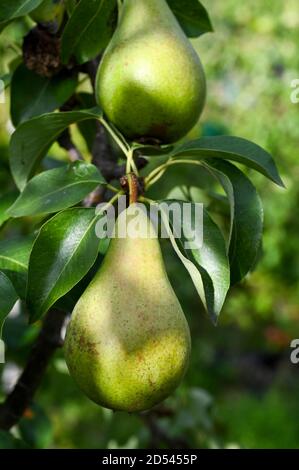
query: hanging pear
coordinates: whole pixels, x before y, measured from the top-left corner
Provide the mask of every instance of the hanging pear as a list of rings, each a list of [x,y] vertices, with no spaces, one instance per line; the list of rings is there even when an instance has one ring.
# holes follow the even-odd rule
[[[67,329],[65,344],[65,357],[70,372],[80,388],[89,398],[98,404],[111,409],[131,412],[147,410],[163,400],[178,386],[187,368],[190,351],[190,333],[183,311],[167,277],[158,239],[144,236],[154,230],[153,225],[142,208],[132,205],[119,216],[116,226],[116,237],[112,239],[106,256],[97,274],[76,305]],[[139,228],[137,236],[124,236],[132,223]],[[138,213],[132,219],[133,212]]]
[[[196,123],[204,107],[206,92],[205,75],[199,58],[165,0],[124,0],[118,27],[105,53],[97,74],[96,93],[99,104],[110,121],[129,139],[147,143],[156,142],[165,144],[175,142],[187,134]]]

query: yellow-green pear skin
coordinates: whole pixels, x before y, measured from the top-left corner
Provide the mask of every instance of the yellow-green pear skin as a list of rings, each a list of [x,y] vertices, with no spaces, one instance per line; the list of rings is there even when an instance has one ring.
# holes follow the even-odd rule
[[[168,279],[163,260],[158,239],[154,238],[128,237],[112,239],[103,263],[95,277],[75,306],[66,334],[65,347],[65,357],[70,373],[82,391],[92,400],[103,407],[130,412],[135,412],[149,409],[163,400],[177,387],[184,375],[188,365],[190,353],[190,334],[188,325],[181,307]],[[152,227],[146,214],[142,211],[137,219],[143,227]],[[125,219],[131,206],[118,217],[118,223],[129,224]]]
[[[157,141],[164,144],[175,142],[187,134],[198,120],[204,106],[206,94],[206,84],[204,72],[199,58],[165,0],[124,0],[118,27],[105,53],[97,74],[96,91],[98,103],[110,121],[129,139],[144,142]]]

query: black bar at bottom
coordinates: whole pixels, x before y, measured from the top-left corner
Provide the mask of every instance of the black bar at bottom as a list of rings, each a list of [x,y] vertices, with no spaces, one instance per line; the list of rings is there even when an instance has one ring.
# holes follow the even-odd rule
[[[159,466],[185,467],[190,466],[196,468],[205,464],[229,464],[233,468],[238,466],[238,470],[240,469],[240,465],[261,464],[269,465],[271,463],[284,465],[287,458],[299,458],[299,450],[240,450],[235,450],[0,450],[0,461],[8,465],[17,464],[23,465],[30,464],[31,468],[38,467],[38,469],[43,462],[47,465],[60,465],[64,464],[69,465],[88,465],[88,469],[93,468],[121,467],[128,469],[140,468],[145,466],[149,468]]]

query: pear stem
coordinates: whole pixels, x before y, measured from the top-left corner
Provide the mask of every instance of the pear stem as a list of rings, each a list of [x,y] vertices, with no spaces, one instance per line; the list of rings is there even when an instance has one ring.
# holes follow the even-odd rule
[[[112,192],[119,193],[119,189],[110,184],[107,184],[105,185],[107,189],[111,190]]]
[[[126,170],[126,174],[128,175],[130,173],[131,169],[132,154],[132,150],[128,153],[127,157]]]
[[[125,155],[127,159],[126,170],[126,174],[129,174],[132,170],[138,177],[138,170],[134,160],[134,149],[129,146],[117,133],[107,121],[103,118],[101,118],[100,121],[105,128],[109,133],[120,148]]]
[[[131,173],[127,175],[129,190],[129,203],[130,205],[136,203],[138,199],[138,180],[135,174],[133,173]]]
[[[129,146],[124,143],[117,134],[107,122],[104,118],[101,118],[100,121],[101,123],[109,133],[120,148],[126,156],[127,158],[128,156],[128,152],[130,152],[130,150]]]
[[[157,205],[158,203],[157,201],[147,198],[143,196],[140,196],[138,200],[141,202],[144,202],[145,203]]]
[[[164,164],[153,170],[145,179],[145,188],[147,189],[158,181],[163,175],[167,169],[169,167],[176,164],[190,164],[199,166],[203,166],[201,162],[194,160],[183,159],[179,160],[170,160],[168,161]]]
[[[133,155],[134,155],[134,150],[132,147],[127,154],[126,175],[127,174],[128,176],[131,172],[132,170],[137,176],[139,175],[138,170],[135,163]]]
[[[118,200],[120,196],[124,195],[124,193],[121,189],[121,191],[117,191],[119,192],[114,196],[102,207],[101,208],[96,214],[97,217],[101,215],[103,215],[101,214]]]

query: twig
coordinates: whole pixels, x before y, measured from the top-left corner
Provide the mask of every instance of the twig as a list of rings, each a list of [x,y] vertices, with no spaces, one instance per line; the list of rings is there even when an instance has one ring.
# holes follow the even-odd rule
[[[117,157],[113,152],[106,133],[103,126],[97,121],[97,130],[95,139],[93,144],[92,151],[92,161],[99,169],[106,180],[106,181],[110,181],[114,179],[118,179],[123,174],[118,174],[118,168]]]
[[[0,429],[8,430],[18,423],[26,410],[30,405],[39,386],[50,361],[56,349],[62,345],[61,331],[66,319],[66,313],[52,308],[48,313],[45,318],[44,322],[37,340],[33,347],[25,367],[12,392],[7,397],[4,403],[0,407]]]
[[[89,208],[97,205],[101,202],[104,201],[104,197],[106,192],[106,187],[104,186],[99,186],[93,191],[84,199],[83,206]]]
[[[8,430],[18,423],[26,410],[31,404],[35,394],[40,385],[49,363],[56,349],[62,345],[61,331],[65,323],[67,314],[55,309],[51,309],[46,316],[38,338],[32,349],[24,369],[12,392],[8,395],[3,404],[0,405],[0,429]],[[108,182],[114,179],[118,179],[125,174],[126,169],[126,165],[118,165],[117,158],[113,152],[104,129],[100,123],[98,123],[97,133],[93,148],[93,162],[100,170]],[[72,140],[68,129],[60,135],[58,140],[59,144],[68,151],[71,161],[84,159]],[[99,61],[95,60],[85,65],[85,70],[88,74],[94,87],[96,72]],[[99,188],[91,196],[88,201],[84,201],[84,205],[94,204],[99,197],[105,200],[105,194],[103,194],[103,188]],[[136,164],[139,169],[143,168],[148,162],[144,159],[140,157],[136,160]],[[71,108],[72,105],[69,101],[66,105]],[[109,189],[104,188],[106,192],[111,190]]]
[[[170,449],[188,449],[190,448],[188,444],[185,439],[177,438],[170,436],[160,427],[156,418],[154,412],[149,412],[141,416],[145,424],[148,428],[150,432],[151,436],[150,448],[154,449],[159,447],[163,443],[167,445]]]
[[[124,174],[124,170],[122,166],[118,165],[117,161],[117,157],[113,152],[106,133],[101,123],[97,121],[97,131],[92,150],[92,163],[98,167],[106,181],[109,182],[115,179],[119,179]],[[85,72],[89,76],[95,94],[95,83],[98,67],[100,62],[100,58],[88,62],[82,66],[82,72]],[[101,198],[105,195],[101,193]]]
[[[98,67],[101,59],[101,57],[99,57],[86,63],[81,66],[81,70],[82,72],[87,74],[90,78],[93,89],[95,89],[95,84]]]
[[[99,168],[107,182],[120,178],[126,174],[126,165],[118,165],[118,158],[113,151],[109,142],[108,137],[103,125],[99,122],[97,122],[97,132],[92,151],[93,159],[92,157],[92,162]],[[81,71],[88,75],[92,84],[94,93],[96,93],[95,84],[97,72],[101,59],[101,57],[88,62],[81,67]],[[135,160],[137,170],[145,167],[148,161],[141,157],[140,157]]]
[[[58,137],[57,141],[61,148],[65,149],[68,152],[71,163],[79,160],[83,160],[83,156],[79,150],[72,141],[69,129],[67,129]]]

